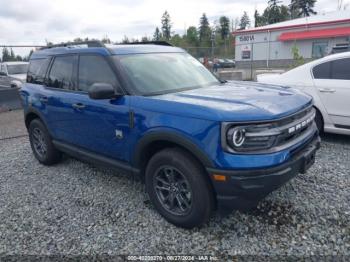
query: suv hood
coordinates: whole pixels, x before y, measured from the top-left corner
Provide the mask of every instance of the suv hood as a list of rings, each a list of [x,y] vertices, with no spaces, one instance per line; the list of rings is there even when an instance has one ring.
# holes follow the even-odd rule
[[[155,112],[155,108],[162,112],[166,112],[170,114],[185,115],[183,116],[222,121],[244,121],[271,120],[284,117],[294,113],[308,106],[312,103],[312,98],[298,90],[287,87],[275,86],[252,82],[241,82],[231,81],[224,84],[175,93],[148,97],[147,98],[152,100],[154,104],[142,103],[144,107],[153,107],[151,108],[146,108]],[[158,102],[156,106],[155,101]]]
[[[11,74],[13,75],[8,75],[15,80],[18,80],[22,82],[25,82],[26,78],[27,75],[25,74]]]

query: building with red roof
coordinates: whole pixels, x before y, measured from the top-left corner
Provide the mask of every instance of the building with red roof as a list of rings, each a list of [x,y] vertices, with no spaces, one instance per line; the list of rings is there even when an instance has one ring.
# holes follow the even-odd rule
[[[332,52],[335,47],[344,46],[348,46],[350,37],[350,11],[345,10],[311,16],[260,27],[237,31],[233,32],[235,39],[235,52],[236,66],[239,68],[288,68],[294,63],[292,51],[293,45],[298,48],[299,53],[306,61],[322,57]]]

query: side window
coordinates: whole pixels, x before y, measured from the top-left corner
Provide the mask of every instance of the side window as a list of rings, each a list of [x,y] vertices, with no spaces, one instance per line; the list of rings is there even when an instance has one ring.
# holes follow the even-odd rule
[[[332,70],[331,77],[332,79],[343,80],[350,80],[350,58],[348,58],[344,59],[334,60],[332,63]]]
[[[313,74],[315,79],[330,79],[331,77],[331,62],[325,62],[325,63],[318,65],[313,68]]]
[[[31,60],[30,63],[28,70],[27,77],[27,81],[28,83],[39,84],[43,84],[45,78],[46,72],[50,62],[50,58],[45,58],[47,59],[43,59]]]
[[[108,83],[116,87],[117,85],[117,80],[115,75],[107,61],[103,57],[99,56],[91,55],[81,55],[79,61],[79,71],[78,82],[79,80],[78,90],[87,92],[90,87],[95,83]]]
[[[70,90],[74,90],[76,86],[74,77],[74,69],[76,62],[76,56],[59,56],[54,59],[47,81],[47,85],[50,87],[63,89]]]

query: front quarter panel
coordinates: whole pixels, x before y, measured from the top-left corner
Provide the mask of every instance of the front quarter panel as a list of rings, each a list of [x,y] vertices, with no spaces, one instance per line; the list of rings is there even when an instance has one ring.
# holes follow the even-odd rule
[[[275,166],[283,163],[289,159],[292,151],[306,143],[310,137],[296,144],[285,150],[269,154],[256,154],[244,155],[225,152],[222,148],[221,143],[221,122],[194,118],[186,116],[186,108],[184,108],[184,116],[174,115],[167,113],[163,113],[161,108],[157,108],[157,100],[153,101],[155,110],[150,111],[142,108],[142,97],[131,97],[131,108],[134,112],[135,118],[135,126],[130,133],[129,154],[131,163],[135,158],[134,154],[142,154],[142,152],[137,152],[138,145],[142,139],[152,133],[165,134],[163,133],[174,134],[182,138],[186,141],[189,141],[193,146],[193,150],[189,149],[193,154],[198,148],[210,161],[210,166],[202,162],[206,167],[210,167],[224,169],[251,169]],[[314,133],[316,133],[316,126],[314,126]]]
[[[142,98],[132,97],[131,100],[131,108],[134,112],[134,119],[135,125],[130,134],[130,159],[132,163],[135,157],[133,153],[138,154],[137,149],[143,138],[151,134],[159,134],[162,140],[161,135],[168,134],[173,137],[180,137],[188,144],[192,144],[194,148],[200,150],[207,159],[214,160],[220,147],[220,122],[189,117],[158,112],[159,108],[153,111],[146,110],[142,108]],[[214,161],[212,167],[216,166]]]

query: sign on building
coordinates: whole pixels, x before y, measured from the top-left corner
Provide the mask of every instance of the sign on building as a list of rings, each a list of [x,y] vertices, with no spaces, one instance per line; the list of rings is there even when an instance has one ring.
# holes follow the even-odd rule
[[[243,45],[241,51],[242,59],[251,59],[251,45]]]

